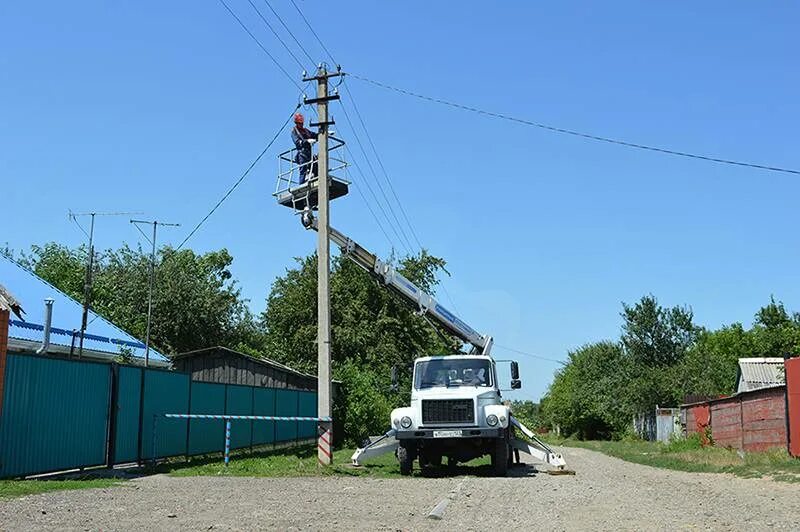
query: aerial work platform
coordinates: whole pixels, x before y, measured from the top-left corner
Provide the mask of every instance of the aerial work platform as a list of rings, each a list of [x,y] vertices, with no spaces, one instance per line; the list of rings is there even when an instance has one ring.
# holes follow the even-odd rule
[[[279,204],[297,211],[302,211],[308,207],[313,210],[317,210],[318,200],[318,192],[317,159],[316,155],[310,162],[300,165],[295,162],[298,149],[290,149],[278,155],[279,168],[276,188],[273,194]],[[344,171],[347,167],[347,163],[341,156],[337,157],[334,153],[344,146],[344,142],[336,137],[329,136],[330,145],[329,150],[329,198],[333,200],[348,194],[350,181],[337,177],[333,172]],[[303,165],[309,168],[304,182],[300,182],[301,176],[300,170]]]

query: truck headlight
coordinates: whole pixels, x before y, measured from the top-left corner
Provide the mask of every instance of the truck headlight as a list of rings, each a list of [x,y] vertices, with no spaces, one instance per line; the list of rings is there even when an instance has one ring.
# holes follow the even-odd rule
[[[498,423],[498,418],[495,414],[490,414],[486,417],[486,421],[489,426],[496,426]]]
[[[408,416],[403,416],[400,421],[401,426],[406,429],[410,428],[412,424],[412,419]]]

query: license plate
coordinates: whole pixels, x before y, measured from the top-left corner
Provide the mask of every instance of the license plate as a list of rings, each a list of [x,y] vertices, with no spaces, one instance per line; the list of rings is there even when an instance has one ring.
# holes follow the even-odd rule
[[[462,430],[433,430],[433,438],[443,438],[462,437]]]

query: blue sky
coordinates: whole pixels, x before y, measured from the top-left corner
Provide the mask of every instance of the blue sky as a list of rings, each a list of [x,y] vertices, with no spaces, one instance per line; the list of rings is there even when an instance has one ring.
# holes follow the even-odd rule
[[[691,304],[699,323],[712,327],[736,321],[747,323],[772,293],[791,308],[800,309],[800,249],[796,237],[798,177],[660,155],[560,135],[415,100],[352,80],[348,83],[416,233],[426,248],[447,259],[453,276],[445,284],[461,315],[476,329],[494,334],[499,344],[557,359],[582,343],[619,336],[621,304],[653,292],[663,304]],[[561,127],[702,154],[798,169],[799,8],[792,2],[615,2],[503,3],[500,8],[483,2],[438,3],[330,2],[296,0],[344,70],[418,92]],[[215,0],[160,2],[146,1],[4,3],[0,8],[0,171],[5,219],[0,239],[16,249],[51,240],[77,245],[83,236],[66,217],[67,211],[144,210],[144,217],[184,224],[161,233],[165,241],[178,243],[239,176],[291,111],[299,93]],[[278,145],[189,243],[198,252],[227,246],[236,259],[233,270],[255,311],[261,310],[271,282],[299,257],[314,250],[314,240],[288,211],[272,203]],[[355,192],[334,204],[332,223],[384,257],[392,247],[377,227],[362,198]],[[300,71],[244,0],[230,0],[230,5],[292,75]],[[540,397],[558,365],[519,356],[527,397]],[[101,248],[136,242],[138,234],[123,217],[99,220],[96,240]],[[317,60],[326,59],[288,0],[270,0]],[[340,109],[332,107],[340,134],[360,153]],[[288,133],[280,138],[280,150],[289,145]],[[253,0],[268,15],[262,0]]]

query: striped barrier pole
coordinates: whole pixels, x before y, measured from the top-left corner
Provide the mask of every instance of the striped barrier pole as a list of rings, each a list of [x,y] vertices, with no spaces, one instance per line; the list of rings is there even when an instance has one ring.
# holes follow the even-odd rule
[[[293,416],[267,416],[245,415],[229,415],[195,414],[163,414],[164,417],[169,418],[192,419],[206,419],[229,420],[256,420],[279,421],[306,421],[329,422],[333,421],[331,417],[315,417]]]
[[[331,441],[331,428],[332,417],[284,416],[227,415],[211,414],[162,414],[165,418],[180,419],[201,419],[222,420],[226,421],[225,434],[224,463],[227,468],[231,457],[230,454],[231,424],[233,420],[295,421],[315,421],[320,423],[321,431],[318,445],[319,447],[318,454],[324,452],[330,461],[332,457],[330,441]],[[156,421],[159,415],[154,413],[152,438],[153,460],[154,465],[156,458]],[[325,464],[320,457],[318,458],[321,463]],[[322,447],[324,441],[325,448]]]
[[[225,444],[224,459],[225,467],[228,467],[229,463],[230,455],[230,448],[231,426],[231,419],[226,419],[225,440]]]

